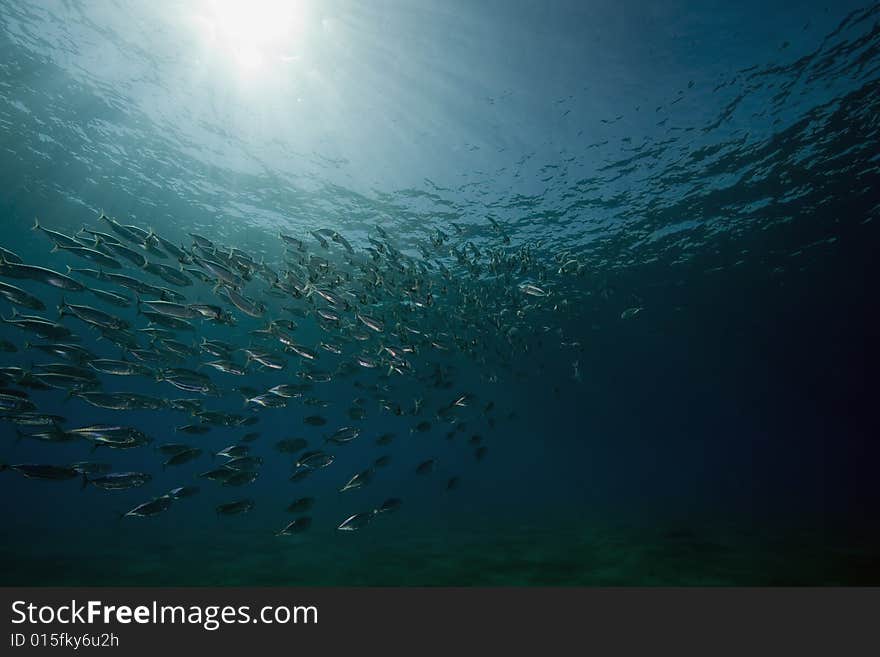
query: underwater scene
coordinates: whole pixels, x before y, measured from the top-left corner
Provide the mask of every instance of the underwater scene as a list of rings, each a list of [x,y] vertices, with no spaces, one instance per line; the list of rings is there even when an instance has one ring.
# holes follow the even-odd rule
[[[3,0],[0,11],[0,585],[724,586],[880,585],[877,268],[880,243],[880,5],[861,2],[747,2],[333,0],[160,2]]]

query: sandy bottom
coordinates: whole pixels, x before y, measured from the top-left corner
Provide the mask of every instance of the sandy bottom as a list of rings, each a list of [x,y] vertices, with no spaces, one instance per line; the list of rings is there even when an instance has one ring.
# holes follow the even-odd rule
[[[763,530],[726,525],[645,527],[619,526],[539,526],[502,523],[497,526],[425,527],[389,526],[350,533],[316,531],[293,537],[274,537],[243,524],[229,524],[220,536],[193,535],[172,537],[140,528],[142,536],[123,531],[70,531],[58,536],[34,535],[28,544],[22,528],[0,547],[0,583],[7,585],[155,585],[262,586],[319,585],[344,586],[579,585],[583,586],[880,585],[880,541],[875,537],[852,537],[805,529]]]

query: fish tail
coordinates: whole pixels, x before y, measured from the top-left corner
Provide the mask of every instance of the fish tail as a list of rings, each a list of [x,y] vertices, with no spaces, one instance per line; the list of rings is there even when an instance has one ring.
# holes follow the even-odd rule
[[[34,225],[33,225],[31,230],[36,230],[40,228],[40,226],[39,221],[37,217],[34,217]]]
[[[64,311],[67,306],[65,299],[66,298],[62,295],[59,303],[57,307],[59,317],[62,317],[64,315]]]
[[[85,489],[89,482],[89,480],[85,472],[83,472],[82,475],[82,480],[80,488],[81,491]]]

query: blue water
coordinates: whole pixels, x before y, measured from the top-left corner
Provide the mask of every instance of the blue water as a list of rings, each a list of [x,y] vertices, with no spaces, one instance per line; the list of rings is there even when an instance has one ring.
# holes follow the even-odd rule
[[[65,464],[90,459],[154,475],[146,487],[116,492],[1,473],[0,584],[878,584],[876,395],[877,176],[880,169],[880,6],[860,3],[706,2],[338,2],[297,2],[282,18],[257,1],[249,18],[223,13],[214,3],[0,2],[0,245],[31,263],[57,269],[94,266],[52,246],[32,222],[71,235],[84,225],[110,233],[100,211],[189,247],[193,231],[282,272],[286,265],[279,232],[303,238],[308,253],[343,262],[339,245],[324,251],[309,230],[337,229],[364,258],[380,226],[435,290],[433,307],[404,312],[402,290],[393,288],[368,312],[389,324],[370,346],[401,342],[390,328],[401,315],[454,348],[419,350],[410,373],[388,375],[385,367],[317,384],[308,395],[330,402],[324,410],[293,400],[285,409],[253,409],[233,387],[297,382],[303,361],[289,353],[282,372],[250,370],[241,378],[205,369],[224,395],[204,398],[205,408],[258,416],[258,424],[185,437],[172,429],[195,420],[181,411],[103,411],[61,391],[27,391],[41,411],[64,415],[66,428],[111,421],[140,428],[155,440],[149,447],[91,452],[87,444],[16,440],[15,424],[0,422],[0,462]],[[242,291],[269,306],[262,320],[239,313],[235,329],[201,323],[181,341],[217,338],[247,347],[269,319],[294,318],[301,345],[334,337],[318,329],[307,301],[276,299],[256,276]],[[272,448],[282,438],[305,437],[314,448],[336,427],[359,425],[357,440],[332,449],[337,462],[296,484],[288,481],[295,459]],[[265,459],[255,483],[234,489],[195,477],[223,461],[209,455],[258,430],[251,452]],[[118,514],[180,485],[199,485],[200,493],[154,518],[118,518]],[[103,389],[177,398],[196,396],[147,378],[101,376]],[[33,336],[5,324],[0,331],[19,351],[0,354],[6,368],[58,361],[24,346]],[[273,535],[293,518],[284,507],[303,494],[316,497],[311,529],[295,537]],[[375,508],[390,496],[403,499],[402,507],[354,533],[335,529],[350,514]],[[206,451],[193,463],[163,469],[156,444],[186,441]],[[123,353],[76,319],[62,318],[89,349],[108,359]],[[451,440],[435,412],[465,393],[474,400],[455,415],[468,426]],[[386,452],[392,459],[364,489],[338,493],[347,479]],[[55,320],[60,291],[35,282],[2,278],[40,297]],[[141,329],[146,320],[82,292],[64,298],[119,313]],[[395,416],[355,382],[380,385],[408,413]],[[257,503],[248,515],[217,518],[216,505],[247,497]],[[221,303],[210,284],[179,288],[190,302]],[[349,344],[340,358],[324,352],[315,366],[333,371],[361,351]],[[366,419],[354,422],[346,414],[356,396],[365,398]],[[527,298],[517,286],[530,279],[552,295]],[[481,434],[487,455],[478,461],[466,438]],[[123,272],[164,287],[174,286],[129,266]],[[317,413],[329,418],[326,427],[309,427],[302,418]],[[491,266],[493,256],[517,264],[507,275]],[[308,319],[283,314],[285,304],[310,309]],[[438,470],[423,477],[414,468],[435,457]],[[448,375],[448,389],[430,378],[438,364]],[[386,430],[398,435],[388,448],[373,443]],[[9,319],[13,307],[0,298],[0,314]],[[410,432],[423,419],[431,431]]]

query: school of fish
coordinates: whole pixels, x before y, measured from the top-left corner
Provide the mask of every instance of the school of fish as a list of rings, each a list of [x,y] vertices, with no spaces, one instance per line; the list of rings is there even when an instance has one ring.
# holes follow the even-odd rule
[[[46,236],[53,252],[75,261],[63,272],[23,261],[13,250],[0,246],[0,295],[12,309],[1,321],[21,332],[22,342],[0,340],[0,352],[30,351],[40,361],[28,368],[0,366],[0,420],[14,426],[19,439],[84,444],[84,457],[95,450],[152,449],[157,469],[183,465],[210,453],[219,461],[190,480],[123,513],[121,517],[149,517],[167,512],[208,484],[236,489],[255,482],[267,458],[289,461],[291,482],[302,482],[317,470],[334,467],[335,453],[353,441],[371,441],[376,453],[357,473],[339,472],[338,486],[325,494],[338,494],[368,486],[386,468],[395,466],[387,449],[392,442],[422,435],[459,442],[476,462],[486,458],[492,438],[468,429],[478,423],[492,433],[499,422],[516,418],[514,409],[497,410],[495,401],[458,388],[452,352],[478,365],[485,382],[497,383],[544,334],[554,331],[562,347],[579,347],[578,341],[566,341],[561,329],[525,320],[567,311],[564,277],[583,275],[585,265],[565,252],[548,264],[536,256],[538,244],[515,246],[502,224],[490,219],[493,244],[478,247],[462,227],[452,223],[451,235],[439,230],[420,242],[403,247],[379,224],[358,249],[335,229],[320,228],[297,235],[279,233],[284,257],[272,265],[202,234],[187,233],[188,245],[144,227],[122,222],[102,213],[72,236],[35,222],[32,228]],[[78,480],[82,485],[110,491],[143,487],[154,479],[150,472],[118,472],[107,462],[84,460],[74,463],[8,463],[0,467],[34,480]],[[63,404],[82,404],[120,412],[120,423],[72,427],[63,415]],[[401,497],[390,497],[374,509],[355,508],[336,525],[339,531],[358,531],[401,506]],[[147,410],[175,417],[173,435],[151,436],[124,421],[128,410]],[[274,532],[281,537],[301,533],[312,527],[311,511],[320,498],[318,492],[292,500],[285,510],[297,517]],[[303,435],[263,437],[255,428],[264,409],[283,409]],[[410,437],[388,432],[364,436],[362,421],[377,413],[411,418]],[[361,393],[339,414],[318,396],[321,386],[347,379]],[[203,438],[215,427],[241,428],[241,438],[217,450]],[[255,498],[241,497],[215,507],[218,515],[239,515],[256,508]],[[415,467],[415,475],[430,477],[440,465],[426,441],[423,458]],[[126,377],[139,377],[156,385],[156,395],[123,391]],[[241,413],[212,408],[214,400],[232,395],[245,401]],[[456,490],[461,479],[449,462],[438,491]],[[62,295],[56,313],[40,295],[41,285],[59,289]],[[83,330],[95,334],[103,353],[81,346]],[[638,304],[621,310],[620,319],[633,319],[643,310]],[[269,386],[251,385],[255,373],[275,381]],[[580,381],[579,361],[573,361],[573,380]],[[239,327],[246,321],[256,327],[243,334]]]

